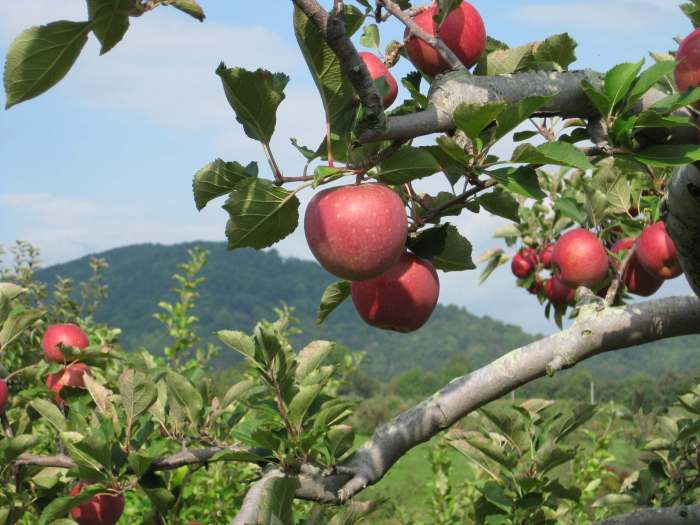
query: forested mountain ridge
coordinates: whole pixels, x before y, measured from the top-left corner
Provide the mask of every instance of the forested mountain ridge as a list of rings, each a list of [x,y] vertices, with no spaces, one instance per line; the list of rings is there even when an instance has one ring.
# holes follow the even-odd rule
[[[155,351],[167,344],[167,334],[153,315],[160,300],[173,301],[173,274],[177,272],[177,264],[187,260],[187,250],[196,246],[210,251],[209,262],[203,273],[207,280],[201,285],[195,313],[200,319],[199,332],[205,339],[215,342],[214,332],[223,329],[250,330],[259,319],[274,317],[273,308],[284,303],[294,307],[303,333],[298,337],[299,343],[320,338],[338,341],[353,350],[367,352],[364,371],[375,379],[386,381],[407,370],[440,371],[449,359],[458,358],[475,368],[535,338],[516,326],[506,324],[488,317],[478,317],[457,306],[438,306],[432,318],[422,329],[408,335],[376,330],[362,323],[348,300],[321,327],[314,323],[319,299],[325,287],[335,279],[314,262],[280,257],[276,251],[227,250],[225,243],[196,242],[173,245],[143,244],[114,249],[97,255],[110,264],[103,274],[110,293],[97,313],[97,319],[123,329],[122,343],[128,351],[143,346]],[[593,358],[585,364],[600,380],[619,378],[640,373],[656,376],[669,371],[686,371],[700,367],[700,337],[690,337],[655,343],[653,351],[630,349]],[[88,257],[49,267],[37,273],[39,280],[52,283],[58,275],[81,281],[89,277]],[[221,351],[222,364],[233,364],[238,358],[233,353]]]

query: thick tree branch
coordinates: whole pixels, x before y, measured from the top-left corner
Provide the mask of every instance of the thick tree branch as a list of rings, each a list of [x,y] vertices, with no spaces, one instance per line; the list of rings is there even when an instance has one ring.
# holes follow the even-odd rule
[[[676,246],[679,258],[687,279],[695,293],[700,297],[700,171],[697,166],[691,164],[679,170],[677,174],[673,177],[670,185],[667,204],[668,212],[665,220],[669,234],[672,238]]]
[[[337,474],[329,476],[303,475],[301,486],[297,492],[298,497],[326,501],[345,501],[370,485],[378,482],[397,460],[413,447],[428,440],[463,417],[484,405],[546,374],[570,367],[594,355],[676,336],[700,333],[700,299],[693,297],[675,297],[616,308],[605,308],[578,320],[571,328],[513,351],[480,369],[455,380],[425,401],[401,414],[392,421],[376,430],[372,438],[340,467]]]
[[[382,98],[376,88],[368,70],[347,33],[345,28],[345,24],[342,16],[336,16],[325,11],[316,0],[293,0],[294,4],[310,19],[321,33],[324,39],[337,56],[344,74],[349,79],[365,110],[365,124],[367,128],[375,132],[380,132],[386,127],[386,117],[384,113]]]
[[[662,508],[650,508],[637,510],[629,514],[610,518],[600,522],[596,525],[691,525],[700,523],[700,505],[688,506]]]

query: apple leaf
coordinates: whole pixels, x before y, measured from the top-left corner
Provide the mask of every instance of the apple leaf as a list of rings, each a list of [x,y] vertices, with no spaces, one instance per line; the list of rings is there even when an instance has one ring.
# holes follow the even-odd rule
[[[476,140],[484,129],[494,122],[497,118],[507,107],[505,103],[501,102],[495,102],[483,104],[460,104],[455,111],[453,117],[456,126],[468,136],[471,140]]]
[[[581,85],[582,89],[593,105],[602,116],[607,116],[611,110],[611,102],[601,90],[594,86],[587,80],[582,80]]]
[[[528,165],[515,168],[504,168],[495,170],[488,172],[488,175],[495,179],[504,187],[513,193],[529,198],[540,200],[546,197],[546,194],[541,190],[536,170]]]
[[[204,12],[201,6],[194,0],[163,0],[161,3],[165,5],[169,5],[191,16],[201,22],[203,22],[205,18]]]
[[[284,90],[289,80],[288,76],[282,73],[272,73],[262,68],[252,72],[242,68],[227,68],[222,61],[215,73],[221,78],[227,99],[236,114],[236,118],[242,125],[247,136],[268,145],[276,127],[276,110],[285,97]]]
[[[438,30],[441,27],[448,15],[462,4],[462,0],[437,0],[437,6],[438,8],[433,18],[437,25]]]
[[[472,259],[472,244],[460,234],[456,227],[449,223],[422,231],[417,237],[409,239],[408,246],[411,251],[420,257],[430,260],[435,267],[446,272],[476,269]]]
[[[548,142],[535,147],[530,143],[522,144],[516,148],[512,155],[512,162],[517,163],[525,163],[541,165],[556,165],[575,168],[585,171],[594,168],[584,153],[571,144],[563,142]]]
[[[75,496],[69,496],[59,497],[55,499],[44,508],[39,518],[37,525],[49,525],[58,519],[63,517],[73,508],[90,499],[96,495],[108,492],[104,486],[95,484],[95,485],[84,486],[79,494]]]
[[[383,182],[396,185],[405,183],[432,175],[442,169],[435,158],[428,150],[417,147],[405,146],[380,165],[379,179]]]
[[[481,68],[476,73],[491,75],[510,74],[518,71],[530,62],[534,45],[533,43],[529,43],[522,46],[510,49],[497,49],[487,55],[485,66],[485,72],[482,73]]]
[[[498,140],[512,131],[520,124],[527,119],[549,101],[553,97],[549,96],[531,96],[523,99],[515,103],[510,105],[501,112],[496,118],[498,126],[493,140]]]
[[[26,309],[22,307],[15,309],[8,313],[6,319],[4,319],[0,332],[0,352],[18,337],[22,334],[25,329],[44,316],[45,312],[31,309]]]
[[[164,514],[171,510],[176,499],[175,495],[169,491],[165,483],[161,477],[152,473],[148,473],[139,479],[139,486],[147,496],[154,507]]]
[[[640,98],[659,81],[673,72],[677,63],[673,60],[665,60],[656,63],[643,72],[636,80],[627,98],[626,109],[631,109]]]
[[[117,383],[121,399],[121,403],[127,418],[127,424],[131,425],[135,419],[147,410],[157,400],[157,391],[151,379],[141,372],[131,369],[127,369],[119,377]]]
[[[188,379],[181,375],[169,370],[166,374],[165,379],[168,389],[169,396],[168,396],[170,404],[178,406],[179,409],[187,415],[187,417],[193,425],[198,425],[199,423],[204,404],[203,398],[199,392]]]
[[[274,477],[266,481],[262,489],[262,497],[256,523],[262,525],[293,525],[294,521],[292,505],[299,482],[296,477],[288,476]]]
[[[637,63],[625,63],[616,65],[610,70],[606,74],[604,82],[604,88],[607,98],[610,102],[611,109],[614,109],[617,104],[625,98],[630,91],[639,72],[644,64],[644,59]]]
[[[378,49],[380,45],[380,36],[378,26],[375,24],[370,24],[366,26],[365,25],[362,36],[360,38],[360,44],[365,47],[374,49]]]
[[[91,26],[90,22],[57,21],[43,26],[33,27],[22,32],[11,45],[7,54],[4,71],[4,84],[6,95],[6,109],[43,93],[58,83],[68,72],[74,64],[87,41]]]
[[[339,281],[330,285],[324,290],[318,309],[316,323],[319,324],[323,323],[328,316],[346,299],[350,296],[351,288],[351,283],[348,281]]]
[[[681,166],[700,161],[700,146],[696,145],[677,144],[673,145],[654,146],[635,153],[629,157],[645,165],[654,167]]]
[[[301,386],[300,390],[295,394],[289,405],[288,415],[289,421],[294,428],[299,432],[302,430],[305,416],[314,401],[318,396],[325,385],[322,383],[320,384],[312,384]]]
[[[500,266],[507,263],[510,259],[501,249],[496,250],[491,250],[479,258],[479,262],[489,261],[487,265],[480,276],[479,284],[483,284],[492,274]]]
[[[0,440],[0,462],[6,465],[12,462],[21,454],[35,446],[39,441],[39,437],[31,434],[24,434],[11,438],[7,438]]]
[[[319,340],[310,343],[299,352],[297,359],[297,366],[295,374],[296,381],[300,383],[311,373],[316,370],[335,347],[335,343],[327,341]]]
[[[670,113],[680,108],[692,105],[699,101],[700,101],[700,88],[697,87],[681,93],[673,93],[652,104],[649,109],[663,113]]]
[[[92,25],[92,31],[101,43],[101,49],[100,54],[105,54],[121,41],[129,27],[129,14],[133,6],[133,0],[87,0],[89,18]]]
[[[234,249],[242,247],[250,247],[258,249],[268,247],[289,235],[295,230],[298,224],[299,215],[298,210],[300,203],[295,193],[275,186],[269,180],[254,178],[248,178],[236,185],[229,198],[223,207],[231,215],[226,230],[229,249]]]
[[[563,71],[567,69],[569,65],[576,61],[575,51],[578,45],[576,41],[567,33],[554,35],[535,45],[533,54],[535,63],[540,64],[556,64],[558,70]]]
[[[217,159],[213,162],[208,164],[197,172],[194,177],[193,184],[193,190],[195,203],[198,210],[202,210],[211,200],[231,192],[234,188],[236,184],[249,177],[255,178],[258,174],[258,166],[256,162],[251,162],[245,167],[237,162],[226,162],[221,159]]]
[[[580,203],[573,199],[568,197],[559,197],[554,203],[554,208],[564,215],[581,224],[585,224],[588,216]]]
[[[495,190],[489,193],[481,195],[479,199],[480,204],[488,211],[493,214],[500,216],[518,223],[520,222],[519,213],[519,204],[510,193],[500,188],[496,188]]]
[[[44,399],[35,399],[29,402],[31,407],[51,424],[58,432],[64,432],[67,428],[67,423],[65,418],[61,412],[56,406],[56,405]]]

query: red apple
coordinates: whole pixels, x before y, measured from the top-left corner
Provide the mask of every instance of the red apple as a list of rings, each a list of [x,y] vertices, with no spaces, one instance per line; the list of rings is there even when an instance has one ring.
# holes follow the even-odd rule
[[[349,280],[364,280],[378,276],[395,264],[404,251],[407,234],[407,223],[404,205],[400,197],[388,187],[380,184],[362,184],[326,189],[316,194],[308,205],[305,216],[304,225],[307,242],[314,256],[327,271],[341,278]]]
[[[700,86],[700,29],[696,29],[682,41],[678,49],[676,56],[678,63],[675,69],[675,79],[680,91],[686,91],[691,88]]]
[[[367,280],[353,282],[351,286],[352,299],[358,313],[365,322],[374,327],[401,332],[409,332],[417,330],[428,320],[436,306],[439,294],[439,281],[438,276],[432,264],[406,251],[396,264],[380,276]]]
[[[604,245],[592,232],[581,228],[569,231],[556,242],[551,259],[555,273],[563,283],[569,287],[574,288],[581,286],[592,288],[601,283],[608,274],[609,260]]]
[[[622,274],[622,281],[630,292],[636,295],[647,297],[656,293],[663,283],[663,280],[656,277],[647,272],[639,262],[635,252],[629,260],[627,265]],[[636,238],[625,238],[614,244],[611,249],[611,253],[617,253],[635,248]]]
[[[6,409],[9,395],[9,393],[6,381],[0,378],[0,415],[4,413]]]
[[[554,243],[549,243],[542,249],[539,255],[539,258],[544,268],[550,269],[552,264],[552,256],[554,249]]]
[[[42,343],[45,359],[50,362],[63,363],[68,360],[61,351],[57,345],[60,343],[67,346],[83,349],[89,345],[89,341],[86,334],[81,328],[74,324],[53,324],[48,327],[43,337]]]
[[[58,405],[63,405],[65,401],[60,395],[61,390],[66,387],[85,389],[84,376],[85,372],[91,376],[93,375],[91,370],[85,363],[72,363],[60,371],[46,376],[45,383],[50,390],[54,392],[54,400]]]
[[[536,276],[533,282],[529,288],[528,289],[529,292],[534,295],[539,295],[544,289],[544,285],[541,279],[537,276]]]
[[[556,305],[562,306],[570,304],[575,300],[575,289],[567,286],[555,275],[545,282],[544,287],[545,295],[550,302]]]
[[[538,261],[536,252],[532,248],[526,247],[520,250],[512,259],[511,266],[512,273],[517,277],[523,279],[528,277],[537,268]]]
[[[396,99],[398,92],[398,86],[397,82],[386,66],[384,62],[375,55],[369,52],[360,52],[359,54],[365,63],[373,80],[375,80],[383,76],[388,86],[388,91],[383,98],[383,105],[385,109],[391,106]]]
[[[452,50],[459,59],[465,66],[469,67],[475,64],[485,49],[486,43],[486,33],[483,21],[478,11],[468,1],[463,3],[447,16],[439,31],[439,36],[448,48]],[[414,36],[410,36],[410,31],[406,28],[404,35],[406,53],[413,64],[421,71],[431,77],[451,69],[448,65],[440,56],[435,49],[425,42]],[[437,12],[437,6],[433,5],[413,18],[416,25],[431,35],[435,35],[437,25],[433,18]]]
[[[683,271],[677,256],[675,244],[667,232],[664,222],[658,222],[645,228],[637,240],[636,245],[635,252],[640,264],[653,276],[657,278],[666,280],[675,278],[681,275]]]
[[[110,493],[96,495],[92,498],[73,508],[70,512],[72,519],[80,525],[115,525],[119,520],[124,511],[125,502],[123,495]],[[87,484],[81,481],[74,486],[69,494],[72,496],[77,496]]]

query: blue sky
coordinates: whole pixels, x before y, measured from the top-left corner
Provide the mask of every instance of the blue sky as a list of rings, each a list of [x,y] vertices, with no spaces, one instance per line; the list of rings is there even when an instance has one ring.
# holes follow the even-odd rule
[[[316,144],[323,133],[323,114],[311,79],[298,52],[291,27],[291,2],[283,0],[259,0],[253,3],[225,0],[201,0],[209,18],[202,24],[173,9],[161,8],[133,21],[124,41],[102,58],[92,37],[75,67],[59,85],[44,96],[0,113],[0,245],[24,238],[41,247],[45,264],[68,260],[89,253],[138,242],[170,243],[200,239],[223,240],[226,216],[216,203],[198,214],[191,198],[191,177],[198,168],[217,157],[242,162],[259,161],[263,173],[266,169],[258,144],[246,138],[229,109],[214,70],[222,59],[230,66],[261,67],[290,74],[291,82],[279,113],[273,148],[286,174],[300,173],[302,160],[288,143],[291,136],[306,144]],[[568,32],[579,42],[577,67],[603,70],[621,61],[637,61],[649,51],[666,51],[676,46],[672,39],[693,29],[672,0],[601,0],[573,1],[473,0],[484,19],[489,34],[514,46],[561,32]],[[474,312],[503,318],[533,331],[550,332],[555,327],[545,320],[536,301],[516,288],[506,268],[480,288],[477,283],[477,272],[443,275],[441,302],[463,305]],[[87,15],[84,2],[73,0],[35,0],[0,3],[0,53],[4,56],[14,37],[26,27],[60,19],[81,20]],[[488,235],[502,222],[484,215],[465,214],[457,223],[474,244],[475,255],[500,244]],[[301,230],[277,246],[282,255],[311,258]],[[664,286],[665,293],[686,293],[690,288],[680,279]],[[396,25],[389,25],[384,40],[399,39],[403,31]],[[398,66],[398,75],[407,70],[405,65]]]

